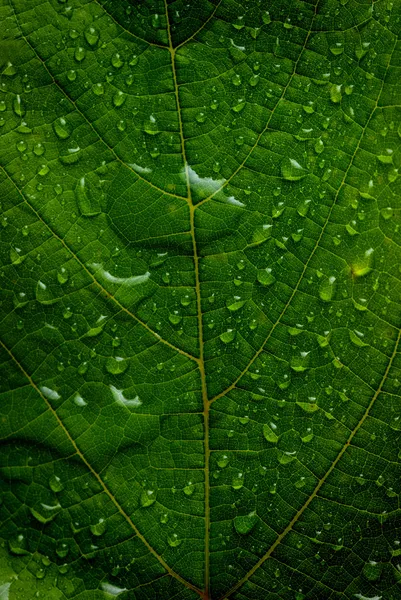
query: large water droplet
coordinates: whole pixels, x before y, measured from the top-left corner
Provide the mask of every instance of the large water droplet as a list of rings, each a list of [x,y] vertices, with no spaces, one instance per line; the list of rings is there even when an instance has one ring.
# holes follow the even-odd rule
[[[232,482],[232,488],[235,490],[241,489],[243,487],[244,483],[244,476],[242,472],[240,472],[235,476],[233,477]]]
[[[60,117],[53,122],[53,128],[58,138],[62,139],[66,139],[70,137],[72,130],[71,126],[68,123],[64,117]]]
[[[301,179],[307,175],[307,171],[294,159],[289,158],[285,157],[281,164],[281,171],[282,175],[286,180],[293,181],[297,181]]]
[[[93,26],[89,26],[85,31],[84,35],[86,40],[90,46],[95,46],[97,43],[99,39],[99,33]]]
[[[80,46],[76,48],[74,53],[74,57],[77,62],[82,62],[85,58],[86,54],[86,50],[82,47],[80,47]]]
[[[128,366],[128,363],[124,358],[120,357],[109,357],[106,362],[106,368],[108,372],[114,375],[116,375],[124,373]]]
[[[221,341],[226,344],[230,343],[234,340],[236,335],[236,331],[232,329],[228,329],[228,330],[219,335]]]
[[[275,431],[277,429],[277,425],[273,423],[269,423],[271,424],[264,424],[263,429],[263,434],[266,440],[271,443],[277,443],[277,442],[279,438]]]

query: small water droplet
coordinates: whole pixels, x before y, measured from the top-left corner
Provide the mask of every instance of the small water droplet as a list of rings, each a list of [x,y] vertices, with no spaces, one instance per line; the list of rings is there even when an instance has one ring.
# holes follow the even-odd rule
[[[114,68],[119,69],[123,66],[124,62],[121,56],[118,52],[114,54],[113,55],[111,59],[111,63]]]
[[[145,489],[147,490],[142,490],[140,497],[140,503],[142,507],[148,507],[155,503],[157,494],[155,490],[151,489]]]
[[[52,491],[57,493],[58,492],[62,491],[64,488],[64,486],[61,481],[60,477],[56,476],[57,475],[52,475],[52,476],[49,480],[49,485]]]
[[[171,547],[175,547],[179,546],[182,542],[183,541],[179,538],[177,533],[173,533],[169,535],[167,539],[168,543]]]
[[[72,130],[72,129],[64,117],[60,117],[54,121],[53,126],[54,131],[58,138],[63,139],[63,140],[69,138],[71,134]]]
[[[99,518],[98,522],[94,524],[90,525],[90,530],[93,535],[98,536],[99,536],[103,535],[106,530],[107,524],[104,518]]]
[[[75,60],[78,62],[82,62],[85,58],[86,54],[86,50],[83,47],[79,46],[75,49],[74,56]]]

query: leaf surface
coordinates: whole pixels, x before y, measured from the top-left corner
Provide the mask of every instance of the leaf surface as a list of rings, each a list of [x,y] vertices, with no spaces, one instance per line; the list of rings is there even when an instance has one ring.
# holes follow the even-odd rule
[[[0,0],[0,149],[2,316],[0,328],[1,412],[0,599],[8,600],[50,599],[193,600],[335,599],[396,600],[401,596],[400,508],[400,287],[401,4],[379,0],[373,4],[351,0],[285,1],[177,0]]]

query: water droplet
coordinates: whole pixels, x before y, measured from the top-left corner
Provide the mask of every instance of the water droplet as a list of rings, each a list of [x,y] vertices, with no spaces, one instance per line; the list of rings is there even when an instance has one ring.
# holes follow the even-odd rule
[[[77,74],[75,70],[71,69],[67,71],[67,76],[68,80],[72,82],[76,80],[77,76]]]
[[[39,142],[33,145],[33,151],[36,156],[40,156],[44,154],[45,150],[45,148],[42,143]]]
[[[217,460],[217,464],[220,468],[224,468],[229,464],[229,460],[230,460],[228,455],[224,454],[225,455],[221,455]]]
[[[369,345],[363,341],[363,335],[362,333],[355,330],[349,330],[349,335],[351,342],[355,345],[359,347],[364,347]]]
[[[241,112],[245,106],[246,105],[246,101],[243,99],[239,99],[236,104],[232,106],[232,110],[237,113]]]
[[[324,150],[324,143],[322,139],[318,139],[314,147],[315,151],[317,154],[321,154]]]
[[[183,489],[185,495],[190,496],[194,493],[195,489],[195,486],[191,481],[187,483]]]
[[[13,108],[14,112],[17,116],[22,117],[25,115],[25,108],[20,95],[16,95],[13,100]]]
[[[394,210],[390,207],[385,207],[387,208],[382,208],[380,212],[381,216],[386,220],[387,220],[391,219],[394,215]]]
[[[270,268],[267,268],[263,269],[259,269],[257,272],[257,279],[260,284],[264,286],[269,286],[273,284],[276,280],[274,276],[273,276],[271,272],[273,270]]]
[[[235,312],[241,308],[245,305],[246,301],[240,300],[240,296],[234,296],[233,300],[232,298],[226,300],[226,306],[231,312]]]
[[[127,124],[125,120],[121,120],[117,122],[117,127],[119,131],[124,132],[126,130],[127,126]],[[150,152],[150,153],[152,157],[152,152]]]
[[[340,85],[332,84],[330,87],[330,98],[333,103],[340,103],[342,99],[342,86]]]
[[[308,213],[310,207],[311,199],[306,199],[297,207],[297,211],[298,213],[301,217],[305,217]]]
[[[258,83],[260,78],[260,75],[258,74],[253,74],[249,80],[249,84],[251,87],[255,87]]]
[[[106,530],[107,524],[104,518],[99,518],[98,522],[95,524],[90,525],[90,530],[93,535],[98,536],[99,536],[103,535]]]
[[[255,512],[252,512],[247,515],[235,517],[234,521],[234,525],[235,529],[239,534],[244,535],[248,534],[253,528],[257,522],[258,518]]]
[[[330,302],[333,297],[335,289],[335,283],[336,279],[333,275],[332,277],[324,278],[321,282],[319,286],[319,295],[321,299],[326,302]]]
[[[344,48],[343,44],[339,42],[330,47],[330,50],[333,55],[337,56],[343,53],[344,49]]]
[[[104,87],[102,83],[100,81],[92,86],[92,90],[93,92],[96,96],[100,96],[104,94]]]
[[[196,121],[199,123],[204,123],[206,120],[206,114],[203,112],[199,112],[196,116]]]
[[[106,362],[106,368],[108,372],[114,375],[116,375],[124,373],[128,366],[128,363],[124,358],[120,357],[109,357]]]
[[[111,62],[112,66],[117,69],[121,68],[123,66],[124,62],[122,59],[122,58],[118,52],[112,55]]]
[[[240,75],[238,74],[234,74],[231,80],[233,84],[233,85],[238,86],[240,85],[242,81]]]
[[[177,312],[179,311],[173,311],[175,312],[169,315],[169,321],[174,325],[178,325],[182,320],[182,316]]]
[[[2,72],[3,75],[10,77],[12,77],[16,75],[17,71],[16,67],[9,61],[8,61]]]
[[[75,60],[78,62],[82,62],[85,58],[86,54],[86,50],[82,47],[78,46],[75,50],[74,55]]]
[[[89,26],[85,31],[84,35],[86,40],[90,46],[95,46],[97,43],[99,39],[99,33],[93,26]]]
[[[62,543],[58,545],[56,549],[56,554],[61,558],[65,558],[67,555],[69,551],[69,547],[67,543]]]
[[[221,341],[226,344],[230,343],[235,339],[236,335],[236,331],[232,329],[226,329],[228,330],[219,335]]]
[[[263,23],[267,25],[271,23],[271,19],[270,14],[268,11],[265,11],[262,16],[262,19]]]
[[[98,193],[89,184],[83,176],[79,181],[76,190],[76,195],[79,207],[82,215],[88,217],[95,216],[100,213],[100,207],[98,199]]]
[[[275,431],[277,429],[277,425],[271,422],[270,424],[264,424],[263,429],[263,434],[266,440],[271,443],[277,443],[279,438]]]
[[[73,401],[75,405],[81,408],[87,405],[87,403],[82,397],[80,394],[76,393],[74,396]]]
[[[113,97],[113,105],[118,108],[119,107],[121,107],[125,102],[127,97],[125,93],[120,90],[117,90]]]
[[[175,547],[179,546],[182,542],[183,541],[179,538],[177,533],[171,533],[173,534],[169,535],[167,539],[168,543],[171,547]]]
[[[242,472],[240,472],[235,476],[233,477],[232,482],[232,488],[235,490],[241,489],[243,487],[244,483],[244,476]]]
[[[301,179],[306,176],[307,172],[296,160],[287,157],[282,160],[281,166],[281,171],[282,175],[286,180],[293,181],[297,181]]]
[[[19,534],[9,540],[9,545],[10,551],[14,554],[18,555],[22,555],[29,554],[28,550],[27,549],[26,540],[23,534]]]
[[[60,117],[54,121],[53,126],[54,131],[58,138],[63,139],[63,140],[69,138],[71,134],[72,130],[72,129],[64,117]]]
[[[144,131],[149,135],[157,135],[159,132],[157,121],[154,115],[150,115],[149,119],[148,120],[144,122]]]
[[[46,524],[53,520],[58,513],[58,509],[62,506],[58,503],[53,506],[46,505],[41,502],[41,507],[40,511],[30,507],[30,511],[33,517],[42,524]]]
[[[140,497],[140,503],[142,507],[148,507],[155,503],[157,494],[156,490],[148,489],[142,491]]]
[[[51,490],[56,493],[61,491],[65,488],[61,481],[60,477],[56,476],[57,475],[52,475],[52,476],[49,480],[49,485]]]
[[[16,145],[17,150],[22,153],[26,151],[27,149],[27,145],[25,141],[24,140],[20,140]]]

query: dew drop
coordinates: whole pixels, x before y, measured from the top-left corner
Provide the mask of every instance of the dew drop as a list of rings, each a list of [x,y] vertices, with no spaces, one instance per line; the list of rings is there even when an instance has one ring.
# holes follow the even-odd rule
[[[114,68],[118,69],[122,67],[124,63],[119,53],[114,53],[111,59],[111,63]]]
[[[104,87],[102,83],[100,81],[92,86],[92,90],[93,92],[96,96],[100,96],[104,94]]]
[[[235,339],[236,335],[236,331],[232,329],[226,329],[228,330],[219,335],[221,341],[226,344],[228,344],[232,342]]]
[[[98,522],[94,524],[90,525],[90,530],[93,535],[98,536],[99,536],[103,535],[106,530],[107,524],[104,518],[99,518]]]
[[[335,285],[336,277],[332,276],[322,280],[319,286],[319,298],[325,302],[330,302],[333,297],[335,289]]]
[[[56,493],[61,491],[65,488],[61,481],[60,477],[53,475],[49,480],[49,485],[51,490]]]
[[[291,181],[297,181],[301,179],[306,176],[307,172],[296,160],[287,157],[282,160],[281,166],[281,172],[284,179]]]
[[[55,133],[59,139],[66,139],[70,137],[72,130],[72,129],[64,117],[61,117],[55,120],[53,124],[53,128]]]
[[[85,58],[86,54],[86,50],[83,47],[79,46],[75,49],[74,56],[75,60],[78,62],[82,62]]]
[[[258,519],[255,512],[252,512],[247,515],[235,517],[234,522],[234,526],[236,531],[241,535],[245,535],[251,532],[255,525]]]
[[[155,503],[157,494],[155,490],[149,489],[145,490],[142,490],[140,497],[140,503],[142,507],[148,507]]]
[[[124,373],[128,366],[128,363],[124,358],[120,357],[109,357],[106,362],[106,368],[109,373],[114,375],[118,375]]]
[[[263,269],[259,269],[257,272],[257,280],[261,285],[265,286],[269,286],[273,284],[276,280],[274,276],[273,276],[271,272],[273,270],[270,268],[267,268]]]
[[[149,119],[148,120],[144,122],[144,131],[149,135],[157,135],[159,132],[157,121],[154,115],[150,115]]]
[[[14,112],[17,116],[22,117],[25,115],[25,108],[20,95],[16,95],[13,100],[13,108]]]
[[[117,108],[121,107],[125,102],[127,97],[125,93],[120,90],[117,90],[113,97],[113,105]]]
[[[182,542],[183,541],[179,538],[177,533],[171,533],[173,534],[169,535],[167,539],[168,543],[171,547],[175,547],[179,546]]]
[[[86,40],[90,46],[95,46],[97,43],[99,39],[99,33],[93,26],[89,26],[85,31],[84,35]]]

